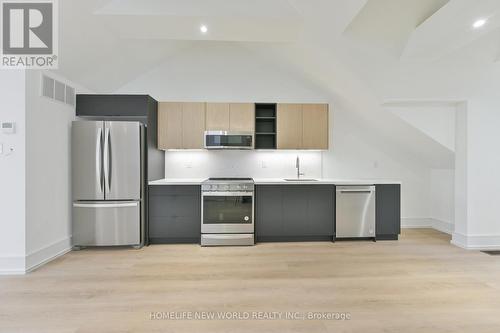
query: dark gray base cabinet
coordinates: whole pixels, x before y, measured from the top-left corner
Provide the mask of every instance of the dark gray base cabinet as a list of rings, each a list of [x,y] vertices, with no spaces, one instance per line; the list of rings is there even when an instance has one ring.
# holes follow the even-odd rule
[[[335,231],[335,185],[257,185],[255,195],[255,230],[257,242],[302,241],[330,241],[334,239]],[[197,185],[166,185],[164,186],[149,186],[149,238],[151,244],[188,243],[199,244],[201,229],[201,187]],[[397,240],[401,230],[400,192],[402,187],[398,184],[376,185],[376,240]]]
[[[256,185],[256,205],[255,230],[257,242],[274,241],[299,241],[332,240],[334,235],[335,203],[335,186],[331,185]]]
[[[149,187],[149,239],[151,244],[196,243],[200,243],[201,223],[201,187],[198,185],[155,185]]]
[[[401,232],[401,205],[400,201],[401,192],[401,185],[397,184],[385,184],[381,185],[376,185],[376,240],[397,240],[399,235]]]

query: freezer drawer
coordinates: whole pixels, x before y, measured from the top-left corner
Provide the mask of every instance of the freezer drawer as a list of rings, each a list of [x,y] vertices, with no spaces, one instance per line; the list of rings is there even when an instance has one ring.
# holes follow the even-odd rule
[[[78,246],[103,246],[126,245],[138,245],[141,243],[140,236],[140,201],[105,201],[101,202],[73,202],[73,245]]]
[[[356,238],[375,237],[375,186],[337,186],[336,193],[336,238]]]

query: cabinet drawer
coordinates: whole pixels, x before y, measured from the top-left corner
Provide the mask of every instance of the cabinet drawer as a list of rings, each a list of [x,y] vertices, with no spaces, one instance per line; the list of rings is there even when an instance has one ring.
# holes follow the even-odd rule
[[[167,185],[163,186],[149,186],[149,238],[152,243],[199,243],[201,224],[201,186],[197,185]]]
[[[168,195],[164,196],[151,196],[149,199],[149,217],[173,217],[177,216],[192,217],[196,216],[199,210],[200,200],[197,196],[181,195]]]
[[[178,195],[186,195],[201,196],[201,185],[149,185],[149,196],[157,196]]]
[[[149,232],[156,238],[199,238],[201,233],[201,220],[197,220],[192,218],[177,216],[174,217],[162,218],[155,217],[150,219],[150,227]]]

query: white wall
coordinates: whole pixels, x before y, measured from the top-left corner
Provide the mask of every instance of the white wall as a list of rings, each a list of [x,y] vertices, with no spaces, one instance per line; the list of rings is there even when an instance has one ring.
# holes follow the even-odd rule
[[[497,97],[485,96],[477,96],[468,100],[468,102],[463,104],[457,114],[457,139],[456,182],[456,224],[452,239],[452,243],[468,249],[500,249],[500,235],[499,210],[500,194],[498,190],[500,186],[500,179],[498,170],[500,170],[500,155],[498,151],[498,142],[500,142],[500,131],[497,130],[500,123],[500,115],[498,111],[500,104]]]
[[[436,141],[453,151],[455,150],[455,115],[456,109],[455,105],[439,106],[427,105],[429,106],[416,106],[394,107],[386,108]],[[418,105],[423,103],[414,103]]]
[[[0,122],[11,121],[16,123],[16,134],[4,134],[0,132],[0,142],[3,146],[3,152],[0,156],[0,267],[0,273],[23,273],[25,269],[25,158],[26,151],[25,146],[25,72],[21,70],[2,70],[0,76]],[[15,150],[7,156],[11,147]]]
[[[246,49],[233,44],[222,44],[205,45],[187,49],[166,61],[161,65],[135,79],[119,89],[116,93],[143,93],[150,94],[159,101],[222,101],[245,102],[251,101],[292,102],[330,102],[331,118],[330,151],[321,153],[314,152],[302,153],[307,175],[314,177],[323,169],[323,177],[376,178],[386,178],[402,180],[402,216],[419,219],[429,217],[429,168],[422,165],[417,157],[411,160],[405,155],[401,156],[384,150],[386,145],[368,125],[360,127],[359,119],[352,117],[349,110],[340,106],[337,98],[324,91],[308,79],[283,67],[278,63],[266,60]],[[202,177],[214,175],[248,175],[256,177],[288,177],[294,175],[294,162],[295,152],[166,152],[166,177]],[[268,168],[262,168],[260,163],[267,160]],[[281,161],[286,165],[280,166]]]
[[[456,115],[458,106],[457,103],[446,102],[412,101],[394,101],[386,104],[385,109],[397,115],[402,119],[451,151],[455,152],[455,141],[463,138],[456,138]],[[429,177],[429,220],[420,220],[420,226],[429,226],[444,232],[452,233],[454,229],[455,203],[455,174],[454,169],[431,169]]]
[[[430,218],[433,220],[432,225],[437,229],[451,234],[454,230],[455,210],[455,173],[454,169],[432,169],[430,173]]]
[[[74,107],[58,102],[40,96],[41,71],[32,70],[26,71],[2,71],[0,78],[0,86],[2,93],[0,113],[0,121],[16,121],[16,132],[13,136],[0,133],[0,142],[4,147],[4,153],[0,155],[0,170],[1,176],[0,199],[2,215],[0,222],[0,273],[23,273],[71,249],[71,228],[70,127],[75,115]],[[73,86],[79,91],[88,91],[59,77],[53,73],[47,74]],[[14,147],[14,152],[7,156],[10,147]]]
[[[500,166],[500,154],[499,150],[500,134],[499,128],[500,120],[500,102],[496,96],[490,95],[490,97],[475,98],[468,101],[467,118],[467,155],[465,179],[461,180],[467,184],[467,220],[465,238],[457,237],[457,243],[468,248],[489,248],[500,249],[500,211],[499,207],[500,199],[500,178],[499,174]]]
[[[500,101],[498,95],[498,81],[500,69],[497,63],[481,60],[481,69],[474,73],[469,62],[443,60],[434,64],[426,64],[425,68],[416,68],[411,71],[405,70],[398,78],[394,77],[384,96],[388,99],[437,100],[464,101],[457,107],[456,122],[455,159],[455,222],[452,243],[467,249],[500,249],[500,225],[499,221],[500,183],[500,157],[498,145],[500,138],[499,126],[500,122]],[[468,57],[467,53],[460,50],[459,54]],[[457,72],[458,67],[466,70]]]
[[[26,165],[26,266],[30,269],[70,249],[71,245],[71,182],[70,169],[71,121],[75,119],[75,109],[70,105],[41,96],[40,91],[40,84],[42,71],[29,70],[26,76],[26,122],[27,126],[26,145],[27,150]],[[75,87],[75,85],[50,72],[46,75]]]
[[[295,101],[328,102],[329,98],[322,89],[309,83],[304,83],[304,78],[297,76],[276,64],[263,59],[249,50],[232,43],[210,43],[186,49],[169,58],[159,66],[139,76],[116,91],[116,93],[145,93],[160,101],[263,102]]]
[[[456,119],[456,134],[455,165],[454,183],[455,187],[455,193],[454,197],[455,205],[454,220],[455,218],[454,228],[454,232],[452,235],[452,242],[458,245],[466,243],[464,239],[467,235],[468,213],[468,128],[468,105],[464,102],[457,106]]]
[[[342,105],[334,109],[334,116],[330,120],[330,151],[323,153],[323,173],[325,178],[375,178],[396,179],[402,181],[402,209],[403,225],[415,226],[427,223],[426,219],[430,216],[429,201],[428,195],[429,191],[429,168],[412,159],[408,159],[405,155],[401,156],[395,156],[384,149],[384,141],[376,135],[365,125],[361,124],[359,119],[353,116],[353,112]]]

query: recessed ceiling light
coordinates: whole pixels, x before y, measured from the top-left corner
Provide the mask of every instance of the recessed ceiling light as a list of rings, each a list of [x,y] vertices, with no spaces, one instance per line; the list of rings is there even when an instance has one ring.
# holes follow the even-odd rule
[[[201,25],[200,28],[201,33],[202,33],[204,34],[208,32],[208,29],[206,25]]]
[[[485,19],[479,19],[473,23],[473,28],[477,29],[478,28],[482,27],[484,24],[485,26],[485,24],[487,20]]]

